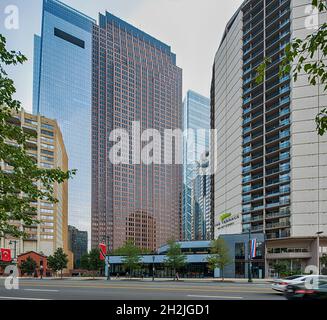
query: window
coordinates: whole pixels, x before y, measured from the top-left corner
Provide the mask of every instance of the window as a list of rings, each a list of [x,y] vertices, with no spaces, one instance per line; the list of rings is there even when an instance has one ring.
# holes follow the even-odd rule
[[[243,243],[235,243],[235,259],[245,259],[245,244]]]
[[[67,33],[59,29],[55,28],[54,29],[54,35],[60,38],[77,46],[84,49],[85,47],[85,42],[82,40]]]

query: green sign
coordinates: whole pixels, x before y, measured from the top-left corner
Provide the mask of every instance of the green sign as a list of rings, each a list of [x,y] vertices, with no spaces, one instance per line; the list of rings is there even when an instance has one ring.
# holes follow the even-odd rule
[[[223,222],[227,219],[231,217],[233,215],[230,213],[225,213],[221,215],[220,218],[221,222]]]

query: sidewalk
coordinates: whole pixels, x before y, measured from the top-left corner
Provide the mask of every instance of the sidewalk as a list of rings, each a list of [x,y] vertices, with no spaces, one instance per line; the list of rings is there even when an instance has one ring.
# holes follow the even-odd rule
[[[103,281],[108,279],[105,277],[63,277],[62,279],[59,277],[44,277],[43,280],[54,280],[60,281],[58,280],[79,281]],[[222,283],[220,278],[182,278],[177,282],[200,283]],[[111,276],[111,280],[115,281],[128,282],[152,282],[152,278],[143,278],[145,279],[137,278],[129,278],[121,277],[117,280],[115,276]],[[241,283],[248,284],[248,279],[230,278],[225,278],[223,283]],[[253,279],[253,284],[267,284],[271,283],[274,279]],[[174,282],[173,278],[155,278],[155,282]],[[19,279],[35,280],[43,281],[39,278],[29,277],[19,277]],[[0,277],[0,279],[4,279],[7,277]]]

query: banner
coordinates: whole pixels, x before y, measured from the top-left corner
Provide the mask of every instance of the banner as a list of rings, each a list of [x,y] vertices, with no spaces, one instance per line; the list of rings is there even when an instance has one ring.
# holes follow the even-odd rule
[[[99,244],[100,254],[100,259],[101,261],[105,261],[106,257],[107,248],[105,244]]]
[[[11,262],[12,258],[11,260],[11,250],[9,249],[1,248],[1,261],[7,262]]]
[[[257,248],[256,250],[257,246],[257,239],[252,239],[251,242],[251,258],[256,258]]]

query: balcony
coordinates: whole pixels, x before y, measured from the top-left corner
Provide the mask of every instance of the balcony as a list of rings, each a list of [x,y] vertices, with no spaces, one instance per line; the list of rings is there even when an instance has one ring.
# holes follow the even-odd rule
[[[267,213],[266,215],[266,219],[271,219],[283,217],[288,216],[290,215],[290,211],[289,209],[287,210],[277,212]]]
[[[251,222],[255,222],[262,221],[263,220],[263,216],[261,215],[259,216],[255,216],[251,218]]]
[[[284,141],[286,142],[281,142],[279,147],[281,148],[279,149],[289,148],[290,146],[290,142],[288,141]]]
[[[259,231],[263,231],[263,225],[258,225],[260,226],[252,226],[251,229],[252,232]]]
[[[289,228],[291,226],[290,222],[280,222],[276,223],[268,223],[267,222],[266,227],[267,231],[268,229],[272,229]]]

